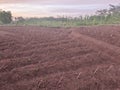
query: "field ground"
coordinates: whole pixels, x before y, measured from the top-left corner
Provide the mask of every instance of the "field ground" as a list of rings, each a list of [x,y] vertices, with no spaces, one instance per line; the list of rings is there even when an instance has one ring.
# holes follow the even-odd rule
[[[18,26],[14,27],[10,26],[4,27],[6,26],[1,26],[0,29],[0,90],[120,90],[120,26],[98,26],[90,27],[68,28],[47,28],[31,26],[26,26],[22,27]]]

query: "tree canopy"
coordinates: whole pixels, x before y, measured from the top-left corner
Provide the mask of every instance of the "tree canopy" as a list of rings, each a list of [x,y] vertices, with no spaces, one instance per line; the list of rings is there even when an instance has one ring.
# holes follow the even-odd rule
[[[12,19],[12,15],[10,11],[4,11],[0,10],[0,22],[3,22],[1,23],[6,24],[11,23]]]
[[[120,4],[116,5],[109,4],[110,8],[108,9],[97,10],[96,14],[97,13],[99,15],[105,15],[116,14],[120,14]]]

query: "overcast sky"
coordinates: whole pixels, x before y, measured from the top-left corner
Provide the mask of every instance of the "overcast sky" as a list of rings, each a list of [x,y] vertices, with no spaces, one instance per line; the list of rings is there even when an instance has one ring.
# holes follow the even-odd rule
[[[100,1],[96,0],[0,0],[0,9],[6,10],[10,10],[12,12],[13,16],[17,16],[30,17],[39,17],[56,16],[64,15],[71,16],[76,16],[90,14],[88,15],[93,14],[94,14],[96,10],[107,8],[109,7],[109,4],[114,4],[116,5],[120,3],[120,0],[98,0]]]

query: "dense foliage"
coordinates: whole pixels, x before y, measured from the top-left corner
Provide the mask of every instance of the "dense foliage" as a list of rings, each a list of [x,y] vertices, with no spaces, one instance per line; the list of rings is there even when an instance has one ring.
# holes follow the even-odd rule
[[[0,23],[3,24],[7,24],[12,22],[12,15],[10,11],[2,11],[1,9],[0,14]]]

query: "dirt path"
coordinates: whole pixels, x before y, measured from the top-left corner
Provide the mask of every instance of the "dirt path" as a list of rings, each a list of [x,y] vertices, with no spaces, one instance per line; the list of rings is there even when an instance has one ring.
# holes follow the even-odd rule
[[[71,34],[71,37],[78,41],[81,41],[81,39],[85,41],[85,43],[86,41],[89,46],[94,46],[94,48],[98,49],[101,53],[104,52],[113,57],[114,57],[114,61],[117,63],[120,63],[119,58],[120,60],[120,47],[118,47],[114,45],[110,44],[100,40],[98,40],[94,38],[84,35],[83,35],[78,32],[73,30]]]

